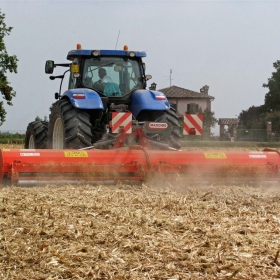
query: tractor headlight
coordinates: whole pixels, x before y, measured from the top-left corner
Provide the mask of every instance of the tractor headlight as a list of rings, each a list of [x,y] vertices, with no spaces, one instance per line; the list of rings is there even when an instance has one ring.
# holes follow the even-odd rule
[[[98,50],[94,50],[93,52],[92,50],[92,55],[95,56],[99,56],[99,51]]]
[[[129,53],[130,58],[131,57],[135,57],[136,55],[136,53],[132,51]]]

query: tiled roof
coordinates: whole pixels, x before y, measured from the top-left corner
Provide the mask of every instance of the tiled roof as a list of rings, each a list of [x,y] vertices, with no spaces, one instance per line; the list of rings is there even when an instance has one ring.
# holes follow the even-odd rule
[[[219,118],[218,125],[237,125],[238,123],[238,119],[236,118]]]
[[[157,91],[163,92],[167,97],[168,98],[201,98],[214,99],[214,97],[206,94],[204,93],[192,91],[187,89],[175,86],[171,86],[171,87],[164,88]]]

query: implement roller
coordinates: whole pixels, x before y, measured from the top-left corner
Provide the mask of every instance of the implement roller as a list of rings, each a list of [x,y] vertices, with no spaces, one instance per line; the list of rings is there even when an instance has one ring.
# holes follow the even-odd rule
[[[140,146],[132,146],[126,149],[98,150],[99,149],[83,150],[59,150],[31,149],[4,149],[0,150],[0,178],[2,183],[16,184],[22,181],[72,181],[81,182],[114,180],[119,181],[146,181],[153,177],[165,179],[181,176],[185,182],[202,181],[278,181],[279,177],[280,155],[278,151],[267,149],[261,152],[230,152],[186,151],[182,150],[178,151],[171,151],[147,150]]]

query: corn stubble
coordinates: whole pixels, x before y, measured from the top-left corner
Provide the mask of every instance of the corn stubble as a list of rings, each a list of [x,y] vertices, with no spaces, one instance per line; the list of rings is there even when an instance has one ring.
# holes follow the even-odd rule
[[[0,194],[0,279],[7,279],[275,279],[280,278],[279,242],[280,213],[279,208],[280,196],[277,187],[227,186],[181,186],[179,191],[177,185],[169,183],[169,189],[156,188],[152,185],[143,185],[142,188],[119,184],[115,186],[71,185],[53,185],[26,187],[1,187]]]
[[[263,186],[240,186],[233,185],[205,186],[201,184],[189,185],[179,176],[173,182],[161,182],[157,181],[138,187],[119,184],[115,186],[77,185],[52,185],[25,187],[0,187],[0,279],[135,279],[274,279],[280,279],[279,235],[280,229],[279,185]],[[23,148],[18,145],[2,145],[1,148]]]

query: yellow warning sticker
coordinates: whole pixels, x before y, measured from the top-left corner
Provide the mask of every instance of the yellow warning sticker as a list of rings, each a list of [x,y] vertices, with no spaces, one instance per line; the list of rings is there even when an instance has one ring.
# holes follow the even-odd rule
[[[10,151],[10,149],[5,149],[4,147],[3,151]]]
[[[64,152],[65,156],[66,157],[88,157],[88,153],[85,151],[66,151]]]
[[[225,153],[219,153],[209,152],[211,153],[207,152],[205,153],[203,154],[205,154],[205,158],[208,159],[226,159],[227,157]]]

